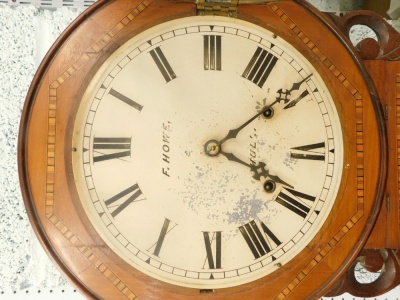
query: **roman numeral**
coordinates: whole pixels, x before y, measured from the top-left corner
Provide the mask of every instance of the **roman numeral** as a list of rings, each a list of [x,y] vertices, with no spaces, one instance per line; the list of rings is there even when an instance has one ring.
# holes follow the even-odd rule
[[[131,138],[125,138],[95,137],[93,140],[93,161],[94,163],[107,160],[128,157],[131,155],[130,148],[131,150]]]
[[[168,233],[172,231],[178,224],[174,223],[170,220],[166,218],[165,218],[158,237],[157,241],[150,246],[150,247],[146,250],[150,252],[154,247],[153,255],[159,257],[163,245],[166,237]],[[151,258],[149,257],[146,261],[147,263],[151,263]]]
[[[105,200],[104,202],[108,209],[112,210],[111,214],[114,218],[118,215],[126,208],[132,203],[144,200],[145,199],[138,199],[142,194],[142,192],[139,187],[138,184],[135,184],[130,187],[117,194],[109,199]]]
[[[297,159],[310,160],[321,161],[325,161],[325,142],[321,142],[323,143],[319,143],[307,145],[291,148],[293,150],[297,150],[290,153],[291,158]]]
[[[153,254],[158,257],[160,253],[162,245],[163,245],[165,238],[168,232],[168,228],[169,228],[171,222],[169,219],[165,218],[163,225],[161,229],[160,234],[155,247]],[[173,229],[172,227],[171,231]],[[176,225],[175,223],[175,225],[174,228]]]
[[[210,232],[203,232],[204,239],[207,256],[207,258],[209,269],[221,269],[221,259],[222,249],[221,245],[222,241],[222,232],[218,231],[213,233],[212,238],[210,238]],[[213,242],[215,242],[214,251],[213,250]],[[213,251],[215,254],[214,256]]]
[[[303,201],[305,200],[314,202],[316,197],[303,193],[297,191],[292,189],[284,188],[278,195],[275,201],[304,219],[310,211],[310,207]]]
[[[261,257],[272,251],[274,248],[280,246],[281,242],[266,225],[260,221],[261,229],[254,220],[244,225],[239,227],[241,233],[256,260]]]
[[[143,106],[134,101],[126,96],[111,88],[109,92],[109,94],[113,96],[121,101],[138,110],[139,111],[141,111],[143,107]]]
[[[159,46],[156,48],[150,51],[150,54],[167,83],[169,82],[177,77],[173,70],[162,51]]]
[[[204,38],[204,69],[207,70],[221,70],[221,36],[211,35],[205,35]]]
[[[279,59],[267,51],[259,47],[258,47],[245,70],[242,75],[245,79],[246,78],[262,88],[264,84],[270,75],[278,60]]]

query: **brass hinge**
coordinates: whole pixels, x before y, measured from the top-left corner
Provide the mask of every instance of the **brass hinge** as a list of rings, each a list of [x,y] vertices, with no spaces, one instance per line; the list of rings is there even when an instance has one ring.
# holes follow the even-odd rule
[[[237,5],[239,1],[240,0],[213,0],[210,1],[206,0],[198,0],[197,3],[197,14],[200,15],[212,15],[232,17],[237,17]]]
[[[282,1],[280,0],[196,0],[188,0],[197,2],[197,15],[215,15],[220,16],[237,17],[237,8],[238,4],[264,4],[270,2]]]

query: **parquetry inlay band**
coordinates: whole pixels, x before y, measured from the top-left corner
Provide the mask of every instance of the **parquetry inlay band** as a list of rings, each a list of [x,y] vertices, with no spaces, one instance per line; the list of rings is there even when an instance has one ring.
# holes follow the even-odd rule
[[[281,300],[286,298],[301,282],[323,259],[346,235],[361,218],[364,214],[364,155],[363,105],[362,97],[357,89],[344,75],[307,36],[278,5],[270,2],[269,6],[275,13],[292,31],[318,58],[334,75],[338,79],[354,98],[356,116],[355,120],[356,124],[357,164],[357,200],[358,205],[356,213],[353,216],[342,228],[320,251],[294,279],[281,292],[275,299]]]
[[[57,199],[54,197],[55,193],[55,187],[54,183],[56,170],[55,160],[56,152],[56,146],[57,130],[56,126],[57,110],[57,91],[59,87],[83,67],[86,63],[106,46],[111,41],[114,36],[124,28],[150,5],[153,0],[146,0],[141,3],[119,22],[108,32],[107,32],[90,47],[85,52],[78,60],[64,71],[55,81],[50,84],[49,89],[48,118],[47,147],[47,161],[46,184],[46,202],[45,211],[47,219],[70,241],[72,245],[75,245],[83,256],[91,262],[93,266],[101,272],[128,300],[139,299],[99,258],[87,247],[82,245],[78,236],[71,231],[59,218],[55,213],[54,206]]]

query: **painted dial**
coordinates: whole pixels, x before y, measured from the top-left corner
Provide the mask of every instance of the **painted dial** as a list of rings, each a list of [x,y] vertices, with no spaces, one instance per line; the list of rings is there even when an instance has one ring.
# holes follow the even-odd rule
[[[157,279],[177,285],[196,288],[215,288],[230,287],[255,280],[275,271],[295,257],[317,234],[331,210],[341,181],[343,158],[343,141],[339,117],[328,89],[312,64],[292,46],[268,30],[240,20],[205,16],[186,18],[158,25],[132,38],[109,57],[92,80],[83,97],[75,120],[73,142],[73,170],[77,189],[84,209],[94,227],[108,246],[132,266]]]

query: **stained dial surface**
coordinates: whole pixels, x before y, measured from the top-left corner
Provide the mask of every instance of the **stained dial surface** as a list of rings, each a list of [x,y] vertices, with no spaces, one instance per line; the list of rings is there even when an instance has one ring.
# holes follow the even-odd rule
[[[264,29],[243,21],[214,17],[190,17],[156,26],[133,38],[111,55],[92,80],[81,102],[74,127],[73,147],[78,150],[73,153],[73,170],[77,188],[83,207],[94,227],[111,249],[136,268],[155,278],[177,285],[199,288],[217,288],[233,286],[252,281],[273,272],[294,258],[317,234],[332,208],[341,180],[343,144],[340,123],[333,99],[320,76],[307,59],[281,38]]]

